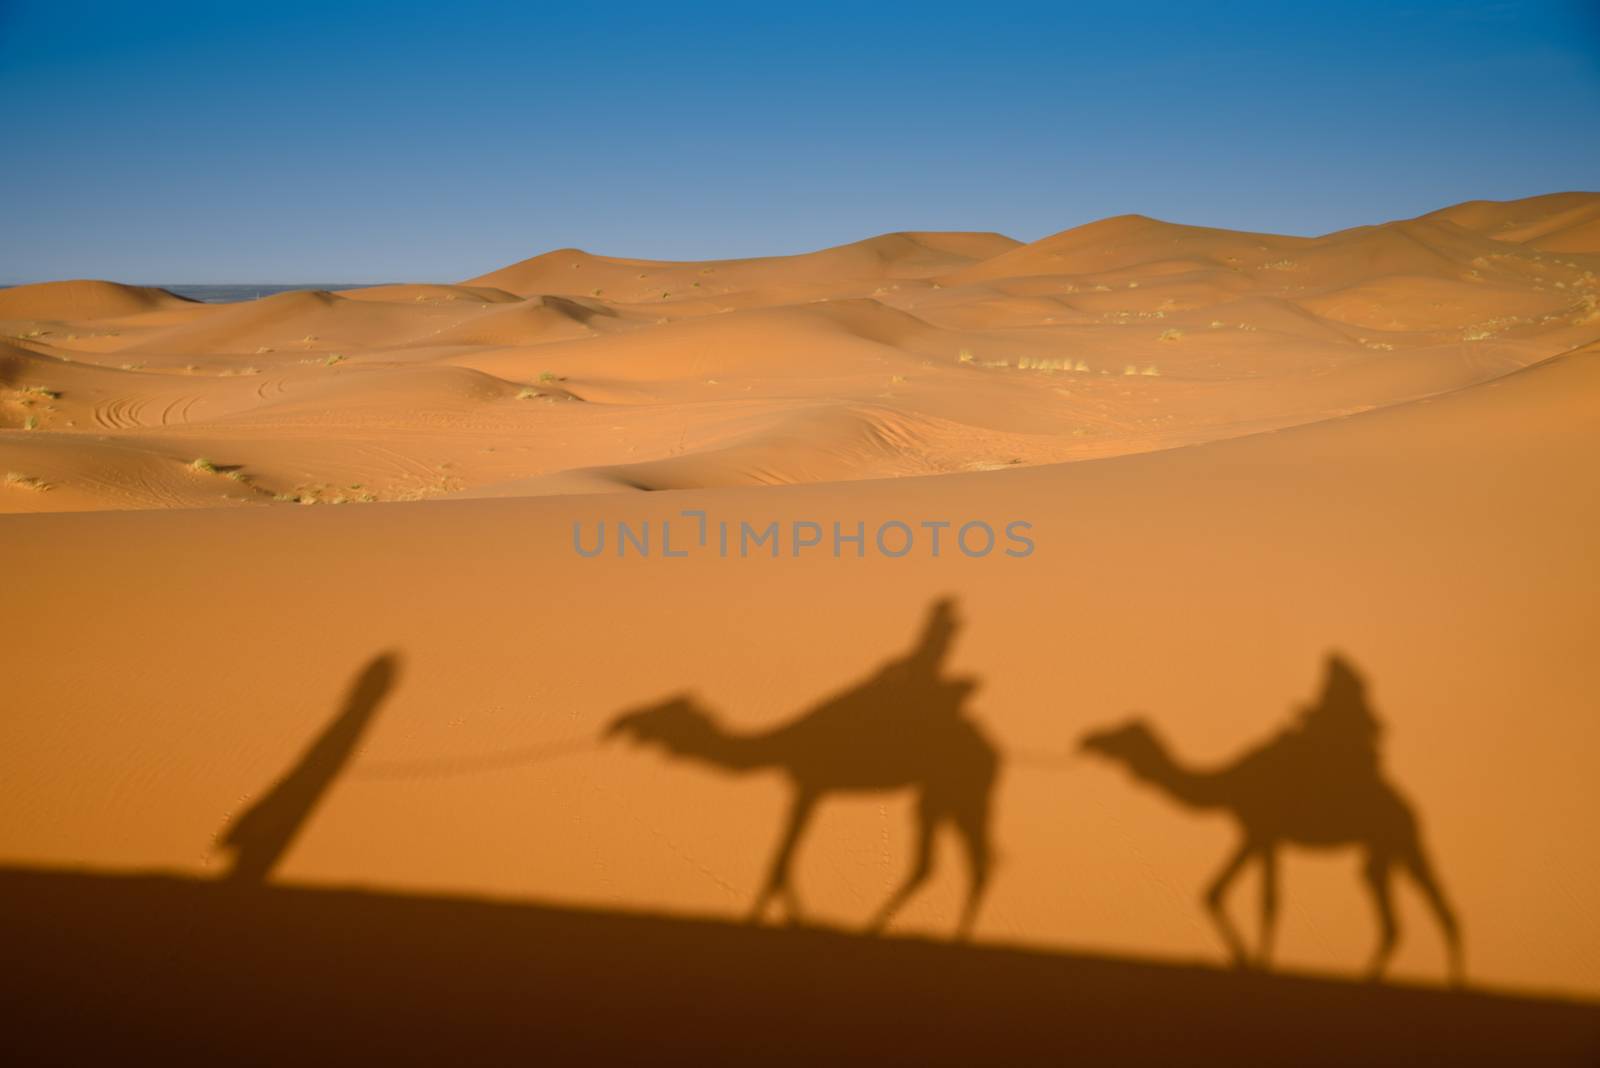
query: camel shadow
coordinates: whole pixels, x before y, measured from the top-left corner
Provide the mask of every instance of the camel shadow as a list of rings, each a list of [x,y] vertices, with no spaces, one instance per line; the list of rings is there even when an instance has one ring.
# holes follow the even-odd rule
[[[341,709],[289,770],[253,805],[241,813],[219,832],[218,845],[233,853],[233,862],[225,878],[239,883],[260,884],[266,881],[307,824],[311,816],[348,763],[377,710],[393,686],[401,663],[398,655],[391,652],[376,656],[354,680]]]
[[[1328,654],[1323,687],[1315,703],[1302,709],[1295,723],[1223,767],[1201,770],[1185,767],[1174,758],[1152,727],[1140,720],[1084,736],[1082,750],[1122,764],[1135,779],[1147,783],[1188,808],[1227,810],[1241,827],[1241,842],[1203,894],[1204,905],[1238,966],[1268,966],[1278,908],[1279,851],[1286,845],[1321,848],[1356,846],[1365,852],[1363,876],[1374,903],[1381,932],[1369,966],[1369,978],[1380,979],[1398,940],[1398,930],[1392,904],[1391,877],[1396,868],[1410,876],[1435,914],[1447,944],[1451,982],[1463,982],[1461,927],[1423,847],[1418,816],[1382,771],[1378,746],[1382,728],[1369,703],[1364,679],[1343,655]],[[1225,911],[1226,890],[1252,860],[1261,868],[1260,937],[1254,959]]]
[[[991,800],[1000,764],[999,752],[963,707],[979,684],[976,679],[943,675],[944,663],[961,624],[954,600],[933,602],[921,634],[910,653],[890,660],[864,680],[822,700],[783,725],[753,733],[729,732],[693,695],[685,694],[618,715],[605,730],[605,737],[621,737],[734,774],[774,768],[786,774],[792,793],[790,810],[766,879],[749,911],[750,922],[758,922],[775,899],[783,900],[791,922],[799,922],[803,911],[791,876],[798,844],[819,802],[828,795],[909,790],[915,792],[915,856],[909,875],[871,919],[868,932],[878,932],[932,874],[936,833],[943,825],[952,828],[963,845],[969,868],[969,889],[957,927],[958,937],[969,935],[989,879],[993,854],[990,837]]]
[[[298,761],[226,834],[237,863],[223,882],[170,875],[56,870],[0,865],[0,1003],[7,1007],[6,1047],[17,1062],[96,1063],[143,1048],[188,1062],[502,1063],[531,1056],[548,1063],[724,1063],[984,1064],[1074,1060],[1095,1064],[1590,1063],[1600,1046],[1600,1008],[1558,999],[1365,983],[1000,945],[860,937],[819,927],[775,929],[684,916],[388,890],[282,885],[267,879],[346,767],[396,678],[398,656],[383,654],[358,675],[342,707]],[[756,916],[778,895],[795,905],[787,867],[809,811],[829,792],[916,790],[920,851],[911,876],[874,919],[881,925],[929,873],[933,831],[948,821],[968,845],[973,879],[962,927],[969,927],[988,873],[989,807],[999,756],[963,710],[975,681],[940,674],[958,624],[953,603],[937,602],[912,653],[774,730],[730,735],[685,698],[618,718],[611,731],[733,771],[782,767],[795,784],[796,802]],[[1090,735],[1086,748],[1120,760],[1188,805],[1230,807],[1246,830],[1246,844],[1213,891],[1216,902],[1243,863],[1283,844],[1361,844],[1384,862],[1426,872],[1412,815],[1376,769],[1376,723],[1353,668],[1330,660],[1328,685],[1297,726],[1223,770],[1181,770],[1144,726]],[[1451,915],[1430,874],[1428,878],[1443,919]]]

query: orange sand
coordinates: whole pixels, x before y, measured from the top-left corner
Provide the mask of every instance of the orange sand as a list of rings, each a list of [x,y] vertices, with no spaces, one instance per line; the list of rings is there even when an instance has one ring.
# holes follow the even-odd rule
[[[5,518],[7,711],[0,719],[0,859],[6,866],[219,874],[229,863],[217,839],[323,732],[357,673],[385,649],[402,664],[392,689],[272,878],[739,919],[759,890],[790,793],[774,771],[738,775],[597,739],[616,714],[690,690],[732,732],[778,726],[910,651],[930,602],[953,596],[963,619],[949,670],[979,681],[969,713],[998,750],[993,879],[973,939],[1138,958],[1226,963],[1198,896],[1236,841],[1227,818],[1187,808],[1075,749],[1082,734],[1140,713],[1188,765],[1215,766],[1271,736],[1316,694],[1326,653],[1340,649],[1364,675],[1381,721],[1385,771],[1420,816],[1422,837],[1462,921],[1472,985],[1600,1000],[1600,855],[1593,636],[1600,628],[1600,195],[1577,193],[1456,208],[1311,239],[1208,230],[1124,215],[1023,245],[994,234],[894,234],[802,256],[703,263],[633,262],[559,250],[457,285],[395,286],[209,306],[99,281],[0,290],[0,506]],[[580,558],[572,524],[682,520],[685,508],[736,522],[1030,521],[1031,556],[781,557]],[[914,843],[905,793],[825,797],[798,853],[794,881],[812,922],[862,926],[905,875]],[[1287,850],[1276,967],[1356,978],[1377,936],[1355,853]],[[1392,979],[1439,984],[1446,974],[1440,930],[1404,879]],[[962,859],[947,837],[928,884],[888,931],[948,936],[965,890]],[[1232,889],[1231,913],[1253,940],[1257,891],[1253,870]]]

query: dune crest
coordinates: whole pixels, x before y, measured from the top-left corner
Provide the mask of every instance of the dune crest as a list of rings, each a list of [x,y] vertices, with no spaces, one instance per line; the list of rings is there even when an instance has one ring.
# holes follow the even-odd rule
[[[95,280],[75,280],[40,283],[0,289],[0,320],[23,319],[93,320],[119,317],[194,303],[162,289]]]

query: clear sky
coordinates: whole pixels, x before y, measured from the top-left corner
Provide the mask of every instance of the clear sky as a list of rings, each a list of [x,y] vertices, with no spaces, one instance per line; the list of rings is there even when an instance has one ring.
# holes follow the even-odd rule
[[[1600,188],[1600,2],[1498,3],[980,3],[604,4],[97,2],[0,0],[0,283],[87,276],[146,283],[455,280],[563,245],[611,255],[698,258],[796,252],[899,229],[988,229],[1028,240],[1114,213],[1136,212],[1189,223],[1306,234],[1421,213],[1460,200]]]

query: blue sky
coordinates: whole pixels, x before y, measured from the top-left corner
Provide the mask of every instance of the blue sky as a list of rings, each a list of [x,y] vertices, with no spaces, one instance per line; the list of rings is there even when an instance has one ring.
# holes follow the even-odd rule
[[[540,4],[83,3],[0,0],[0,283],[87,276],[146,283],[454,280],[563,245],[614,255],[699,258],[796,252],[898,229],[995,229],[1026,241],[1107,215],[1136,212],[1197,224],[1308,234],[1421,213],[1450,203],[1600,186],[1600,3],[1251,4],[832,5]]]

